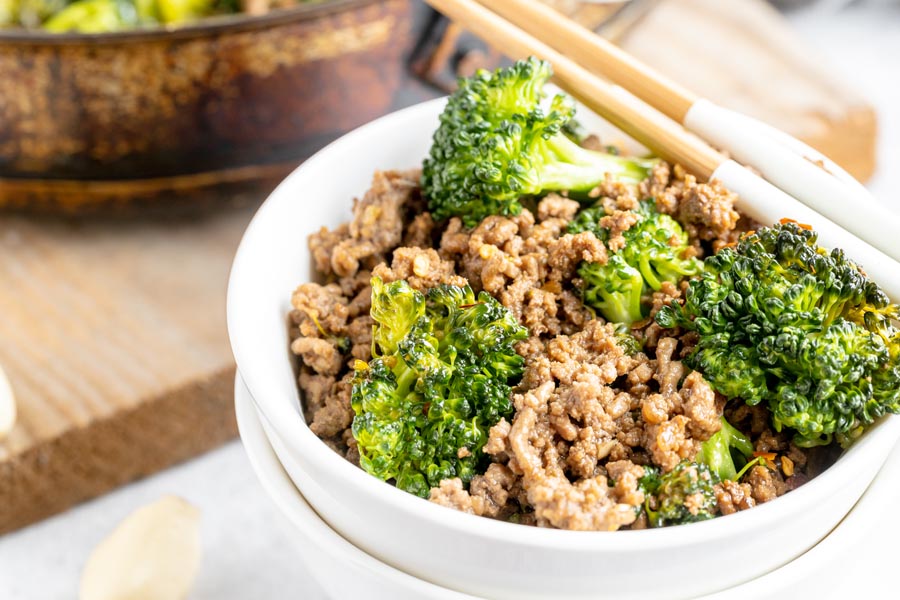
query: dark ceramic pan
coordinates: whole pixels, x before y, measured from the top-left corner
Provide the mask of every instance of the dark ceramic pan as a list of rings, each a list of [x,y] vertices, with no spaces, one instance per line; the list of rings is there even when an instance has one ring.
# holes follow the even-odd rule
[[[412,54],[435,17],[422,3],[411,0],[333,0],[325,4],[303,6],[258,17],[234,16],[206,19],[192,26],[97,35],[72,34],[56,35],[9,30],[0,32],[0,207],[79,212],[119,206],[189,204],[199,199],[269,188],[301,160],[342,133],[391,110],[441,92],[418,81],[407,68]]]

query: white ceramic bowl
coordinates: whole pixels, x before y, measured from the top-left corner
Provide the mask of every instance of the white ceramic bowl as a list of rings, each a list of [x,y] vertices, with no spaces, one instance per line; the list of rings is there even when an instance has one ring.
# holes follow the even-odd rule
[[[324,225],[332,228],[350,217],[351,199],[364,193],[375,169],[415,167],[426,154],[444,101],[437,100],[399,111],[361,127],[326,147],[296,170],[272,194],[249,225],[235,259],[228,290],[228,329],[239,370],[272,432],[273,446],[302,494],[331,527],[367,553],[412,575],[473,594],[515,599],[611,597],[623,600],[655,597],[663,581],[670,598],[686,598],[723,589],[766,573],[798,556],[824,537],[846,514],[872,480],[900,433],[900,419],[890,418],[874,426],[824,474],[778,500],[746,512],[701,523],[665,529],[606,533],[561,531],[526,527],[472,516],[426,502],[367,475],[328,449],[305,425],[289,350],[286,321],[291,293],[299,283],[313,279],[306,237]],[[590,131],[604,127],[583,108],[578,115]],[[772,221],[792,215],[772,214]]]
[[[893,541],[900,527],[875,529],[900,498],[900,446],[892,453],[872,484],[840,524],[822,541],[798,558],[770,573],[746,583],[697,600],[757,600],[793,598],[884,598],[892,585]],[[362,552],[329,527],[309,506],[292,482],[279,461],[264,430],[260,417],[239,375],[235,385],[235,408],[241,437],[253,468],[267,493],[276,504],[292,529],[298,552],[316,581],[334,598],[366,597],[371,599],[450,600],[473,598],[429,583],[399,571]],[[861,565],[848,560],[848,555],[859,557]],[[663,597],[663,590],[658,590],[657,597]]]
[[[295,548],[316,582],[334,599],[363,598],[373,600],[477,600],[470,596],[439,587],[392,568],[361,551],[332,530],[313,510],[298,491],[279,462],[264,432],[259,415],[241,379],[237,375],[235,385],[235,408],[240,436],[254,471],[266,492],[286,518],[292,529]]]

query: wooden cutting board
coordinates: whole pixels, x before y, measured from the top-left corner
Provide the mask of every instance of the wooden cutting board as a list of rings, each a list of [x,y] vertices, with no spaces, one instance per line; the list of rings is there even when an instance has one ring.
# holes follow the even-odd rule
[[[606,34],[634,55],[691,90],[716,102],[762,120],[797,137],[822,152],[863,182],[868,179],[876,168],[877,117],[874,110],[857,90],[825,64],[816,50],[798,38],[783,17],[765,1],[757,0],[649,0],[656,5],[625,31],[610,27]]]
[[[174,221],[143,221],[69,224],[0,216],[0,358],[17,398],[19,421],[10,436],[0,444],[0,533],[17,528],[218,445],[236,434],[232,402],[234,369],[225,331],[225,287],[233,253],[253,210],[227,209],[215,216]]]
[[[232,404],[233,368],[224,319],[225,289],[230,262],[253,208],[223,207],[217,214],[201,218],[161,221],[113,221],[76,224],[0,216],[0,356],[18,399],[19,420],[11,435],[0,443],[0,533],[15,529],[216,446],[236,434]],[[872,110],[796,41],[780,18],[760,0],[664,0],[632,27],[614,36],[624,47],[700,93],[771,122],[820,148],[863,178],[873,169],[875,119]]]

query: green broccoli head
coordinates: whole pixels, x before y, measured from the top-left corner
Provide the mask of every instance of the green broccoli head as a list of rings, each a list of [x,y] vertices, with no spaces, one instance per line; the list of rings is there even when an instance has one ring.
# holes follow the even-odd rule
[[[635,212],[639,221],[624,233],[625,245],[621,250],[610,254],[606,265],[584,261],[579,265],[578,273],[582,280],[582,296],[586,305],[600,312],[609,321],[628,325],[645,317],[641,299],[649,290],[658,291],[664,282],[676,283],[684,278],[699,273],[703,263],[695,257],[686,257],[689,244],[687,235],[679,224],[669,216],[658,212],[652,198],[641,202]],[[610,230],[600,224],[606,213],[600,205],[581,211],[567,226],[567,233],[591,232],[602,241],[609,241]]]
[[[358,444],[362,469],[384,480],[395,479],[397,487],[423,497],[443,479],[457,477],[467,484],[479,469],[489,428],[502,418],[511,416],[510,383],[522,374],[524,359],[515,352],[514,345],[528,335],[510,312],[484,291],[476,297],[470,287],[439,286],[422,295],[403,281],[387,284],[373,277],[373,361],[357,361],[350,402],[355,414],[351,429]]]
[[[656,320],[663,327],[679,326],[699,333],[699,341],[686,363],[701,372],[717,391],[730,398],[739,398],[751,405],[767,402],[777,431],[785,427],[795,430],[795,443],[807,446],[830,442],[836,433],[845,441],[884,414],[900,412],[900,350],[898,333],[893,324],[898,307],[889,303],[884,293],[838,250],[828,252],[816,244],[817,234],[790,221],[745,236],[738,244],[706,260],[704,274],[690,283],[684,303],[674,303],[657,313]]]
[[[372,289],[370,314],[377,325],[373,329],[372,356],[379,356],[381,352],[388,354],[395,353],[398,345],[407,335],[413,327],[425,314],[425,297],[408,285],[396,285],[384,284],[380,278],[376,277],[371,280]]]
[[[544,85],[553,74],[550,64],[532,57],[491,73],[483,70],[468,78],[460,79],[458,89],[450,97],[440,119],[429,155],[423,165],[422,187],[432,213],[437,220],[459,215],[467,226],[473,226],[489,215],[517,215],[521,210],[520,197],[562,190],[578,193],[586,192],[603,182],[607,175],[623,181],[636,183],[645,179],[655,160],[631,159],[583,149],[562,130],[574,117],[574,104],[568,96],[559,93],[544,107]]]
[[[722,428],[702,444],[696,460],[704,464],[716,475],[719,480],[736,480],[738,471],[735,464],[734,455],[738,456],[741,466],[745,465],[755,449],[749,438],[730,424],[725,418],[721,417]]]
[[[633,355],[643,351],[643,341],[634,336],[631,329],[626,325],[621,323],[616,326],[615,335],[616,343],[629,355]]]
[[[682,461],[672,471],[660,475],[652,470],[640,480],[641,485],[646,485],[645,493],[649,493],[645,501],[645,507],[651,527],[660,527],[708,520],[716,516],[717,506],[714,487],[718,482],[718,477],[708,466],[702,463]]]
[[[643,291],[644,281],[639,270],[627,263],[623,256],[611,253],[605,266],[598,263],[583,261],[578,268],[578,274],[583,282],[581,287],[583,303],[599,312],[607,321],[627,325],[642,318],[642,310],[641,299]]]
[[[114,0],[77,0],[53,14],[43,24],[43,28],[50,32],[60,33],[75,31],[83,33],[101,33],[117,31],[138,26],[138,17],[133,4]]]
[[[0,3],[0,19],[5,19],[4,24],[20,25],[27,28],[37,28],[46,20],[65,8],[70,2],[66,0],[5,0]]]

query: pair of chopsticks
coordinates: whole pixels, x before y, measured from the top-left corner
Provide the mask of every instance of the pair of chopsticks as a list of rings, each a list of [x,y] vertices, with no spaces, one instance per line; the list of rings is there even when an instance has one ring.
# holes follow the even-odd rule
[[[533,55],[552,63],[556,81],[583,104],[664,159],[681,165],[702,179],[717,179],[741,197],[740,209],[754,219],[769,223],[775,214],[813,225],[823,245],[847,248],[894,300],[900,300],[900,217],[875,201],[859,184],[839,179],[812,161],[823,158],[812,151],[799,154],[751,120],[697,96],[659,74],[619,48],[537,0],[426,0],[429,4],[506,55],[515,58]],[[711,142],[765,175],[766,180],[710,146]]]

